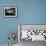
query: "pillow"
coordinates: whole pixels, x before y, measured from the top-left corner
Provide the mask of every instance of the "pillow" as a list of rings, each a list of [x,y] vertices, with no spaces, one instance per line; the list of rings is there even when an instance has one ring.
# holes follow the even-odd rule
[[[28,38],[27,34],[28,36],[28,30],[21,30],[21,36],[22,34],[21,39],[26,38]]]

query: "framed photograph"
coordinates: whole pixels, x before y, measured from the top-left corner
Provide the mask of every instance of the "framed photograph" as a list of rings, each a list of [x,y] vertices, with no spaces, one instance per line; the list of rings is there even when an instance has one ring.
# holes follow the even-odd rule
[[[7,6],[5,7],[4,8],[4,17],[16,17],[17,15],[17,7],[13,6]]]

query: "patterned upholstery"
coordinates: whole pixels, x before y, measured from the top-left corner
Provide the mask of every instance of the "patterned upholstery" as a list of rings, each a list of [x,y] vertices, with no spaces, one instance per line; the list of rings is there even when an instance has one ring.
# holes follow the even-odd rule
[[[46,36],[46,30],[43,29],[45,29],[44,26],[40,26],[36,25],[37,26],[27,25],[22,25],[21,28],[21,36],[22,34],[21,39],[26,39],[26,40],[30,39],[37,40],[44,40]]]

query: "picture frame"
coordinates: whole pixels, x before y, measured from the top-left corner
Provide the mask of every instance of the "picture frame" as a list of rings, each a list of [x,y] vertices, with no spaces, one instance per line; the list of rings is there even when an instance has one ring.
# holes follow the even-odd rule
[[[17,17],[17,7],[13,6],[6,6],[2,9],[4,9],[4,17]]]

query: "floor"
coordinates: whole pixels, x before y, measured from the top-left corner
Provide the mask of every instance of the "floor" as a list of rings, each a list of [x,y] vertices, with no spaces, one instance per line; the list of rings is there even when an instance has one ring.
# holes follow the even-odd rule
[[[8,44],[0,44],[0,46],[8,46]],[[9,45],[12,46],[18,46],[18,44],[13,44],[15,45]]]
[[[31,40],[26,41],[22,40],[21,39],[20,46],[46,46],[46,42],[44,41],[36,41],[32,42]]]
[[[26,40],[21,40],[19,44],[20,45],[16,44],[12,45],[15,46],[46,46],[46,42],[44,41],[45,42],[41,41],[36,41],[32,42],[31,40],[25,41]],[[8,46],[8,44],[0,44],[0,46]],[[10,46],[11,46],[11,45],[10,44]]]

